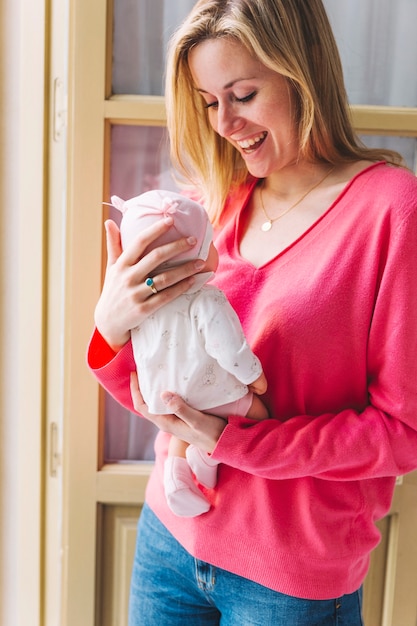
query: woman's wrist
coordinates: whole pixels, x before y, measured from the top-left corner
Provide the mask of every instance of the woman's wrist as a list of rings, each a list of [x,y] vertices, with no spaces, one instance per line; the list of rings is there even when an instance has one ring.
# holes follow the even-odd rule
[[[101,336],[110,348],[116,353],[120,351],[126,344],[130,339],[130,330],[123,334],[115,333],[105,329],[103,326],[96,323],[96,327]]]

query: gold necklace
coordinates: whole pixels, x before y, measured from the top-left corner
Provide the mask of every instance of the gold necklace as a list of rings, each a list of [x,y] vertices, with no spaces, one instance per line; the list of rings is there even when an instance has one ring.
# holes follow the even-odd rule
[[[315,189],[332,173],[335,168],[335,165],[325,174],[326,175],[322,178],[309,189],[292,205],[276,217],[274,218],[270,218],[265,209],[264,205],[262,191],[263,193],[263,184],[260,188],[260,193],[261,207],[264,214],[267,220],[261,226],[261,230],[264,232],[268,232],[272,227],[274,222],[278,220],[288,213],[298,205]]]

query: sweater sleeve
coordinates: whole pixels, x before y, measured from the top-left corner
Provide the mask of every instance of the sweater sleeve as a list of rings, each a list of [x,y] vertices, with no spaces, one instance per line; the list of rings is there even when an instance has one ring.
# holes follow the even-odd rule
[[[296,415],[284,421],[272,419],[257,423],[237,416],[231,417],[213,453],[213,458],[255,475],[272,479],[285,479],[306,476],[314,476],[329,480],[353,480],[402,475],[417,468],[417,211],[414,185],[414,198],[409,199],[410,209],[390,226],[385,250],[381,250],[380,273],[370,328],[366,355],[368,403],[362,411],[347,407],[337,413],[331,412],[320,415]],[[348,366],[355,368],[355,361]]]
[[[95,329],[88,347],[87,358],[87,362],[90,369],[102,387],[123,406],[132,412],[136,412],[133,406],[130,391],[130,373],[136,371],[131,342],[129,341],[119,352],[115,353],[108,345],[97,329]]]

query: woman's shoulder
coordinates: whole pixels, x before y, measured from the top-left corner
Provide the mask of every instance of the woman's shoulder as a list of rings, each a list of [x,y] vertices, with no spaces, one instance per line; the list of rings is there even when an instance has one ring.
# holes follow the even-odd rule
[[[379,213],[384,212],[384,207],[391,213],[395,213],[400,219],[412,214],[417,214],[417,178],[414,173],[405,167],[391,165],[385,162],[379,162],[375,163],[370,163],[356,174],[351,181],[351,189],[357,192],[360,188],[360,195],[367,203],[369,207],[374,206]]]
[[[384,163],[381,168],[376,168],[373,189],[376,197],[386,201],[387,205],[391,207],[400,219],[413,215],[417,217],[417,178],[413,172],[404,167],[394,166]]]
[[[365,173],[368,172],[371,178],[384,188],[389,188],[406,190],[408,189],[415,194],[417,187],[417,177],[412,171],[405,167],[392,165],[385,162],[372,163],[365,169]]]

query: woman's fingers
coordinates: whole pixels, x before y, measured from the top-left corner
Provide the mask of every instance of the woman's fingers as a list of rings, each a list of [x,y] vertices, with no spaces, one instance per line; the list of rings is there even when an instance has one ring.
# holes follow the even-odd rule
[[[152,279],[153,290],[148,283],[149,279],[147,277],[143,282],[144,296],[146,300],[146,310],[148,314],[155,311],[156,309],[173,300],[189,289],[195,281],[194,274],[200,270],[201,264],[193,261],[178,268],[167,270]]]
[[[206,452],[212,452],[214,449],[227,423],[224,419],[217,416],[201,412],[189,406],[179,395],[169,392],[162,392],[161,397],[170,411],[180,419],[182,425],[178,425],[178,432],[174,432],[175,435],[191,444],[195,445]],[[186,425],[185,430],[182,424]]]
[[[144,401],[141,393],[138,381],[137,372],[131,372],[130,379],[130,390],[132,398],[133,405],[136,411],[147,418],[148,412],[147,406]]]
[[[141,393],[138,380],[137,373],[135,372],[131,372],[130,379],[130,388],[133,406],[138,413],[156,425],[161,430],[173,434],[180,430],[188,428],[189,427],[176,416],[172,414],[170,415],[159,415],[150,413]]]
[[[161,396],[171,413],[166,415],[155,415],[150,413],[141,393],[136,372],[131,372],[130,387],[133,405],[136,411],[144,417],[155,424],[160,430],[176,436],[184,441],[191,443],[208,452],[213,451],[221,434],[226,426],[226,421],[216,416],[206,414],[194,409],[185,403],[179,395],[164,391]]]
[[[155,270],[173,257],[191,248],[195,243],[195,237],[181,238],[173,242],[160,246],[149,252],[146,251],[150,244],[172,226],[172,217],[161,220],[143,230],[129,246],[122,250],[119,227],[111,220],[105,222],[107,254],[107,264],[102,291],[95,310],[95,319],[96,327],[110,346],[117,352],[130,338],[130,330],[138,326],[150,315],[163,305],[168,303],[188,290],[194,282],[194,274],[204,268],[204,262],[195,260],[163,271],[154,277]],[[146,282],[152,275],[154,282],[150,285]]]
[[[204,268],[205,262],[200,259],[193,260],[175,267],[168,269],[154,277],[158,291],[161,291],[169,288],[201,271]]]
[[[105,224],[107,256],[107,266],[111,266],[115,263],[122,253],[122,251],[119,228],[113,220],[106,220]]]
[[[124,253],[125,262],[129,265],[135,265],[142,256],[148,247],[152,243],[171,228],[173,223],[172,217],[167,217],[156,222],[150,226],[142,230],[126,247]],[[170,244],[166,244],[155,248],[149,256],[153,265],[152,269],[179,253],[195,245],[196,240],[193,236],[188,238],[189,242],[184,238],[174,241]]]
[[[111,238],[109,243],[111,247],[108,251],[112,259],[118,259],[118,273],[125,275],[126,284],[132,290],[137,290],[133,295],[136,302],[143,303],[156,294],[155,289],[160,292],[175,286],[174,290],[164,295],[163,299],[153,300],[151,307],[152,311],[186,291],[191,285],[194,280],[188,280],[197,272],[201,271],[204,266],[203,260],[194,260],[172,268],[168,268],[154,276],[155,269],[161,267],[165,263],[169,263],[170,259],[192,248],[196,242],[195,237],[182,238],[155,248],[147,253],[146,250],[151,243],[169,229],[172,223],[172,217],[159,221],[144,230],[126,248],[122,254],[118,254],[118,230],[109,233]],[[150,276],[153,276],[153,282],[151,287],[146,282]]]
[[[169,263],[170,259],[192,248],[196,242],[195,237],[184,237],[157,247],[144,255],[147,248],[152,241],[161,235],[164,231],[161,232],[161,226],[164,226],[164,222],[158,222],[145,230],[133,241],[126,248],[123,254],[123,259],[126,265],[135,266],[139,274],[150,274],[154,272],[155,268],[159,267],[165,263]],[[157,231],[156,228],[159,225],[161,225]]]

